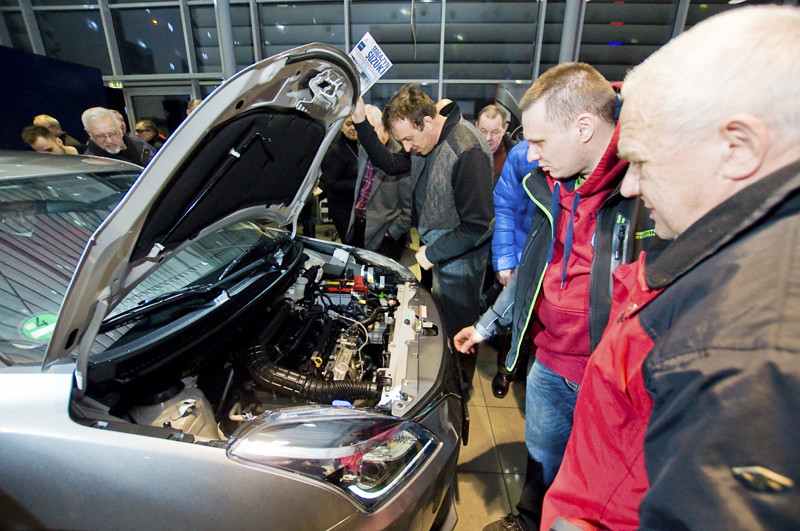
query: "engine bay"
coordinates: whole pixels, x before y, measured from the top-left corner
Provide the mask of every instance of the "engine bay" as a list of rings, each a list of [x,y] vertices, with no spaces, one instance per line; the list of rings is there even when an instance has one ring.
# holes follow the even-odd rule
[[[197,326],[183,335],[192,335],[182,355],[173,355],[156,376],[123,378],[121,364],[98,363],[88,371],[92,385],[86,394],[72,401],[72,418],[95,427],[145,433],[149,435],[206,443],[224,441],[243,424],[278,408],[318,404],[372,409],[397,416],[406,415],[433,386],[437,373],[420,378],[421,339],[432,343],[430,351],[444,357],[443,338],[439,337],[438,316],[429,294],[421,288],[409,271],[377,255],[365,260],[361,252],[310,241],[304,245],[294,241],[300,250],[294,265],[289,263],[292,252],[287,252],[278,277],[234,318],[236,325],[228,325],[199,339]],[[439,368],[443,360],[428,359],[427,363]]]

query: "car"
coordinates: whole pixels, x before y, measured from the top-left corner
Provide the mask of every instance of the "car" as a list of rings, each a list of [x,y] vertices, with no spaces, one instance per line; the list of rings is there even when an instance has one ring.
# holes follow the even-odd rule
[[[85,528],[388,529],[452,529],[457,521],[454,505],[455,467],[467,425],[453,357],[436,303],[407,268],[374,252],[296,235],[298,216],[317,180],[322,156],[359,96],[358,72],[347,54],[324,44],[309,44],[258,62],[226,80],[190,115],[145,168],[94,157],[0,153],[0,234],[37,243],[17,246],[14,260],[8,258],[7,239],[0,239],[0,307],[0,506],[5,527]]]

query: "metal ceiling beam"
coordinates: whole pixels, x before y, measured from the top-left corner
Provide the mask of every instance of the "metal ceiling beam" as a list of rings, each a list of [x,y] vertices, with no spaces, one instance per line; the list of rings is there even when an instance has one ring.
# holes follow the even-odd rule
[[[678,5],[676,10],[676,14],[673,26],[672,38],[674,38],[681,34],[684,30],[689,8],[690,0],[679,0]]]
[[[582,30],[582,26],[585,10],[585,0],[566,0],[566,4],[562,32],[561,44],[559,52],[559,63],[577,61],[579,53],[579,48]]]
[[[223,78],[226,79],[230,78],[237,71],[235,56],[231,16],[231,8],[229,0],[214,0],[214,8],[216,17],[218,32],[218,36],[221,58]]]
[[[532,68],[532,82],[536,80],[539,76],[539,71],[541,63],[542,47],[547,5],[547,0],[539,0],[539,7],[536,31],[536,40],[534,44],[534,56]]]

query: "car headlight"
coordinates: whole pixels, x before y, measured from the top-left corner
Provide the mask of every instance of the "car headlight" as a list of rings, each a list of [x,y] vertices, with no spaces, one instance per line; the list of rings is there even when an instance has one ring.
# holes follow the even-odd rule
[[[367,511],[374,510],[429,459],[440,443],[433,434],[417,423],[369,411],[338,407],[312,406],[284,409],[267,412],[238,429],[233,435],[227,452],[230,457],[258,465],[274,467],[326,481],[342,490],[362,508]]]

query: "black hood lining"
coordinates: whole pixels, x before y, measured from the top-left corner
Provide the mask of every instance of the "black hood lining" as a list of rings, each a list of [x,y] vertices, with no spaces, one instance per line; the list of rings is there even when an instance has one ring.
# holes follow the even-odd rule
[[[264,108],[235,117],[212,130],[190,155],[168,187],[162,193],[151,210],[132,254],[131,262],[144,258],[157,241],[167,249],[194,237],[205,227],[235,211],[254,206],[287,203],[295,197],[325,137],[326,129],[322,123],[296,111],[288,110],[270,110],[265,113]]]

